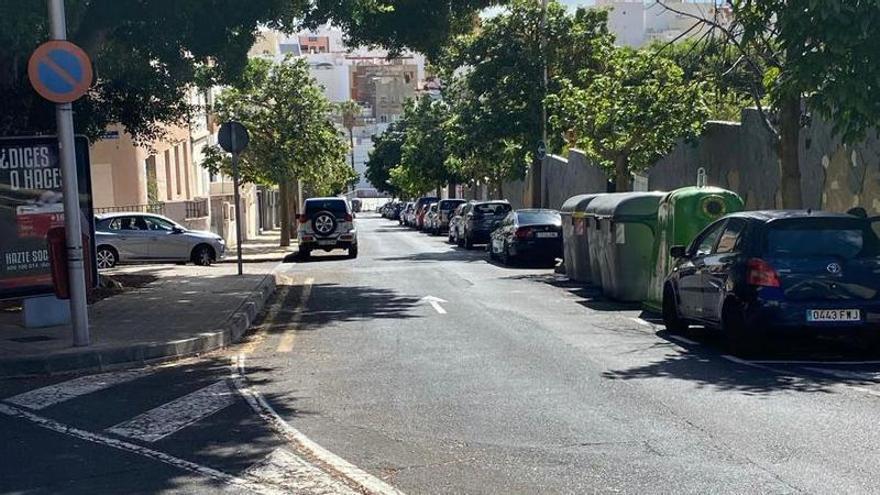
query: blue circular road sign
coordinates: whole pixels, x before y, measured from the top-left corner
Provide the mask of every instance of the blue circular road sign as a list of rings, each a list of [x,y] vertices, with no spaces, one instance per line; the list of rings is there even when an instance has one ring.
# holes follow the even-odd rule
[[[35,90],[44,98],[55,103],[69,103],[82,97],[89,89],[93,80],[93,72],[91,62],[88,56],[80,47],[69,42],[56,40],[45,43],[36,49],[29,60],[28,71],[30,81]]]

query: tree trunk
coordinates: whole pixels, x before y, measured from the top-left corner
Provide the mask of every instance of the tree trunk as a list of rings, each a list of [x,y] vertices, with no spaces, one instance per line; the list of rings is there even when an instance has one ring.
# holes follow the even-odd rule
[[[498,179],[493,183],[495,184],[494,199],[499,200],[505,199],[503,197],[503,179]]]
[[[447,197],[450,199],[456,199],[457,193],[456,189],[456,185],[453,181],[448,184],[447,191]]]
[[[290,197],[289,192],[289,183],[286,181],[281,181],[279,185],[280,205],[281,240],[279,245],[282,247],[286,247],[290,246],[291,240],[291,222],[289,204]]]
[[[628,166],[628,157],[625,155],[620,155],[614,159],[615,167],[615,188],[616,192],[628,192],[632,190],[632,178]]]
[[[786,97],[780,104],[780,122],[779,126],[780,134],[779,148],[780,178],[780,190],[782,198],[782,209],[799,209],[803,207],[799,153],[800,122],[801,112],[801,104],[799,96]]]

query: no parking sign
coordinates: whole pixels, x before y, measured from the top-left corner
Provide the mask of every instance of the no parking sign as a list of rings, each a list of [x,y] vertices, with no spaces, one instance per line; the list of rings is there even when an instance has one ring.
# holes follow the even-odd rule
[[[44,43],[35,50],[29,59],[28,68],[29,80],[36,91],[45,99],[55,103],[70,103],[82,97],[89,89],[93,80],[93,72],[91,62],[87,54],[78,46],[67,41],[54,40]]]

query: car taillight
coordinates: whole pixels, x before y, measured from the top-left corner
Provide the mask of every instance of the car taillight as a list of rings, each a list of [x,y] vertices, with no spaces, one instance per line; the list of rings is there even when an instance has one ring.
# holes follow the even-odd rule
[[[524,239],[531,238],[534,234],[533,229],[529,228],[520,228],[515,231],[515,237],[518,239]]]
[[[781,286],[778,274],[774,268],[769,263],[762,259],[754,258],[748,261],[747,268],[748,266],[747,284],[760,287],[775,287],[777,288]]]
[[[353,221],[353,217],[352,215],[347,213],[344,218],[344,219],[346,222],[350,222]]]

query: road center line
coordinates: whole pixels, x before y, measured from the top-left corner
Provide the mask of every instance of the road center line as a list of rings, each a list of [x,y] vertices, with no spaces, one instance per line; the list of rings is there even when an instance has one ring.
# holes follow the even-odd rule
[[[153,370],[147,368],[139,370],[115,372],[88,376],[83,376],[52,385],[32,390],[4,400],[12,404],[34,410],[40,410],[48,407],[74,398],[92,393],[152,374]]]
[[[83,430],[40,416],[17,407],[0,404],[0,414],[28,421],[40,427],[65,435],[108,447],[130,452],[145,457],[194,473],[208,477],[230,485],[235,485],[256,493],[271,495],[286,493],[279,490],[272,490],[257,483],[231,475],[227,473],[142,446]]]
[[[292,316],[289,326],[280,338],[276,351],[280,353],[288,353],[292,351],[296,334],[296,327],[300,320],[310,297],[314,280],[313,278],[306,278],[303,283],[301,295],[299,303]]]
[[[173,434],[231,405],[235,402],[234,394],[225,380],[218,382],[146,412],[130,420],[111,427],[107,431],[114,434],[147,442],[155,442]]]

